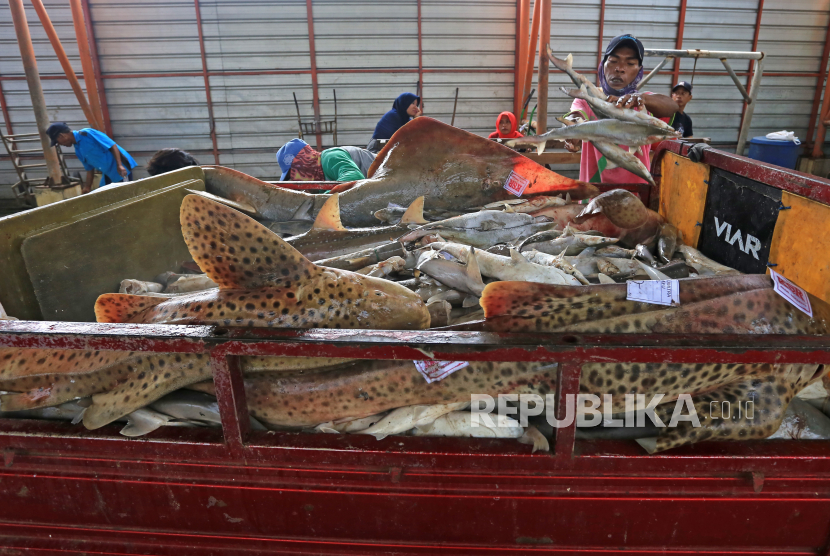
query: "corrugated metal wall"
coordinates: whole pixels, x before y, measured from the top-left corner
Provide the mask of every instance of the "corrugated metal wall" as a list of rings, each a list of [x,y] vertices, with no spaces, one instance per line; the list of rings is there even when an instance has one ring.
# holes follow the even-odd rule
[[[304,118],[312,117],[312,83],[306,3],[301,0],[201,0],[201,15],[220,162],[260,177],[273,178],[279,174],[274,152],[298,133],[292,92],[296,93]],[[190,150],[204,163],[214,162],[194,1],[89,0],[115,139],[143,164],[154,150],[172,145]],[[313,12],[321,117],[333,116],[333,90],[337,91],[340,144],[365,145],[376,123],[400,92],[414,91],[418,80],[418,1],[314,0]],[[450,122],[456,86],[460,89],[456,125],[482,135],[494,129],[495,115],[512,107],[516,0],[421,0],[421,37],[425,114]],[[758,49],[768,53],[765,72],[817,73],[830,16],[830,0],[765,0]],[[751,50],[759,0],[688,0],[683,48]],[[717,60],[699,61],[694,77],[695,97],[687,110],[694,120],[696,134],[725,145],[736,142],[742,109],[741,97],[728,76],[701,73],[724,70]],[[750,136],[785,128],[806,137],[817,76],[765,76]],[[634,33],[650,48],[675,48],[681,0],[608,0],[605,8],[603,42],[620,33]],[[574,53],[575,67],[589,72],[597,67],[600,0],[556,0],[552,6],[551,44],[556,54]],[[0,77],[13,78],[1,82],[16,132],[33,131],[34,120],[8,7],[0,8]],[[51,118],[82,127],[83,117],[33,9],[27,11]],[[46,6],[78,74],[80,67],[68,3],[64,0],[46,0]],[[551,117],[566,112],[570,103],[557,87],[569,84],[563,74],[552,72],[548,107]],[[657,75],[647,89],[667,93],[672,75]],[[15,181],[9,161],[1,160],[0,185]],[[693,80],[693,60],[681,63],[680,79]],[[747,72],[749,63],[736,61],[732,64],[737,72]],[[81,169],[73,157],[69,156],[70,168]],[[660,61],[649,57],[647,69]]]

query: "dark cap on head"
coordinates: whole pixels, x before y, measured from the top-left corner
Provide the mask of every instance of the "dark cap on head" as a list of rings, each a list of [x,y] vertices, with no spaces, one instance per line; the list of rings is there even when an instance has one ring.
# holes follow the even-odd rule
[[[57,138],[61,133],[68,133],[72,131],[70,127],[64,122],[54,122],[47,128],[46,133],[51,139],[51,146],[58,145]]]
[[[672,88],[672,92],[674,92],[678,87],[682,87],[685,88],[690,94],[692,91],[692,85],[688,82],[684,81],[680,81]]]
[[[643,64],[644,54],[644,48],[641,42],[634,36],[626,34],[615,37],[610,41],[605,51],[603,61],[604,62],[612,52],[621,46],[629,46],[635,50],[641,65]]]

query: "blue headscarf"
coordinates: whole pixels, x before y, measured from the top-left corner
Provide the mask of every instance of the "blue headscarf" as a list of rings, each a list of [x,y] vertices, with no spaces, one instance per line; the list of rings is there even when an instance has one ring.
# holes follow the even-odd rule
[[[407,92],[399,95],[393,104],[393,108],[384,115],[377,124],[372,139],[390,139],[397,130],[408,122],[411,118],[406,112],[409,106],[416,100],[420,101],[420,97],[412,93]]]
[[[640,69],[635,79],[622,90],[617,90],[613,88],[607,83],[604,71],[604,65],[609,55],[604,56],[602,61],[598,68],[598,78],[600,86],[607,95],[612,95],[617,97],[621,97],[628,94],[633,94],[638,92],[636,85],[644,78],[644,67],[641,63]]]

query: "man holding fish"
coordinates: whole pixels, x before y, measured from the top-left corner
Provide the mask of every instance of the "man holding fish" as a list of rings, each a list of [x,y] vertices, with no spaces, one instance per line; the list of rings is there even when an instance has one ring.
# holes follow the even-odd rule
[[[638,92],[636,86],[643,78],[643,64],[644,48],[641,42],[631,35],[620,35],[611,40],[605,51],[602,63],[598,69],[598,79],[600,87],[607,96],[607,101],[613,103],[618,107],[641,111],[645,110],[658,118],[668,118],[678,111],[678,106],[670,97],[659,94]],[[582,149],[580,168],[580,180],[592,182],[619,183],[642,183],[648,181],[619,166],[609,168],[608,158],[589,142],[583,141],[581,146],[574,141],[566,141],[566,148],[572,152],[577,152]],[[594,120],[596,116],[587,102],[577,97],[572,103],[571,111],[566,117],[573,115],[580,116],[586,120]],[[651,145],[644,145],[634,155],[648,168],[650,164],[649,156]]]

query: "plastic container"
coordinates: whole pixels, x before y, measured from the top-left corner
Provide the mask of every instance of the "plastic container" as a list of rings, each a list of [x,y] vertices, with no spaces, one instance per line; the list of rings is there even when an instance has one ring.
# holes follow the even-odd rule
[[[758,160],[795,170],[800,149],[800,146],[791,141],[770,140],[763,136],[759,136],[751,139],[747,157]]]

